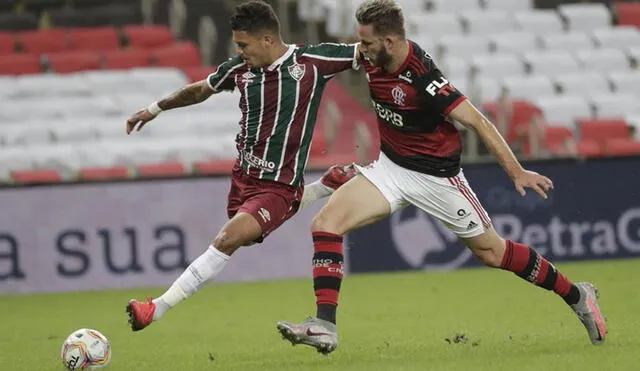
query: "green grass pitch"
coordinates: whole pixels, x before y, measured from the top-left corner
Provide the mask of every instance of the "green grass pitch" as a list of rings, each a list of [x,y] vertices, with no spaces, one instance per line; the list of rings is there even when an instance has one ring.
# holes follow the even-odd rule
[[[63,369],[58,355],[62,340],[75,329],[85,327],[98,329],[112,341],[113,357],[109,370],[257,370],[261,371],[314,370],[478,370],[596,370],[615,371],[640,369],[640,293],[640,260],[563,264],[557,266],[574,280],[592,280],[601,290],[601,307],[608,318],[609,336],[604,346],[591,346],[583,327],[563,301],[551,293],[535,287],[506,272],[485,268],[446,272],[417,272],[350,276],[344,281],[338,318],[341,342],[336,352],[324,357],[306,346],[293,347],[281,339],[275,328],[276,320],[300,321],[314,310],[314,300],[310,280],[302,280],[209,286],[167,314],[161,321],[138,333],[132,333],[126,323],[125,304],[130,297],[143,298],[147,295],[159,295],[163,289],[21,296],[0,296],[0,370],[42,371]]]

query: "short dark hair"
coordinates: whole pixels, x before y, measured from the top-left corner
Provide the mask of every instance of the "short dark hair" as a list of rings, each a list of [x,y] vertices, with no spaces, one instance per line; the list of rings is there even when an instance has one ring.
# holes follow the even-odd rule
[[[386,36],[392,34],[405,38],[404,19],[403,13],[399,4],[392,0],[367,0],[359,6],[356,12],[356,20],[362,25],[372,25],[374,31],[377,35]]]
[[[278,35],[280,31],[280,25],[279,20],[275,12],[271,6],[263,1],[254,0],[238,5],[235,10],[235,14],[230,18],[230,24],[233,31],[245,31],[250,34],[254,34],[265,31],[269,31]]]

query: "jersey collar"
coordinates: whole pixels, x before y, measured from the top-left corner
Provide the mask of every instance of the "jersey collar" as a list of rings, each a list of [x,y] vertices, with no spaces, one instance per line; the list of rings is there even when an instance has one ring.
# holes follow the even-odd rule
[[[289,45],[287,51],[279,58],[275,61],[269,66],[268,65],[267,70],[272,71],[274,70],[290,57],[294,52],[297,46],[293,45]]]

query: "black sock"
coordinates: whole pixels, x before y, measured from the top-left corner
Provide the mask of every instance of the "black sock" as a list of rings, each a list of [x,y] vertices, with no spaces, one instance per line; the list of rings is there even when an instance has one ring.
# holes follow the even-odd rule
[[[565,302],[569,305],[572,305],[577,304],[580,298],[580,292],[576,285],[574,284],[573,283],[568,294],[564,297],[563,298]]]
[[[319,304],[317,307],[317,318],[331,322],[331,323],[336,324],[336,312],[337,306],[328,304]]]

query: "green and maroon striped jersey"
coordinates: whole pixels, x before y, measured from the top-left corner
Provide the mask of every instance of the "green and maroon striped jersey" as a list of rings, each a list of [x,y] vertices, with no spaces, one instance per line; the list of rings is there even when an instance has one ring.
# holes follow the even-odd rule
[[[242,114],[239,133],[236,141],[242,168],[252,176],[298,186],[303,179],[303,174],[308,158],[317,114],[325,84],[337,73],[352,68],[358,68],[356,44],[337,44],[325,43],[313,46],[299,46],[291,45],[286,53],[271,65],[263,68],[251,68],[238,56],[232,58],[220,65],[216,72],[208,76],[207,82],[214,91],[239,89],[241,96],[239,104]]]

